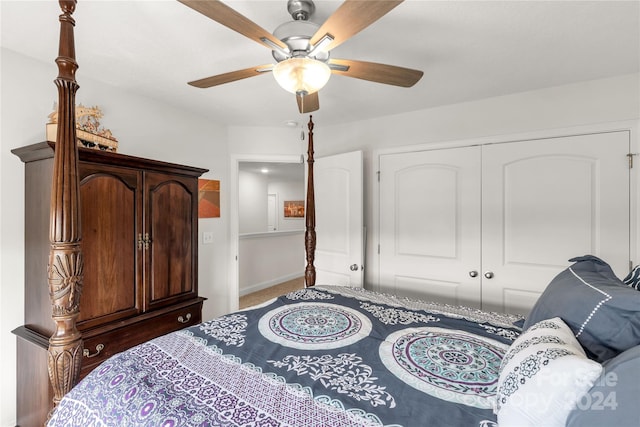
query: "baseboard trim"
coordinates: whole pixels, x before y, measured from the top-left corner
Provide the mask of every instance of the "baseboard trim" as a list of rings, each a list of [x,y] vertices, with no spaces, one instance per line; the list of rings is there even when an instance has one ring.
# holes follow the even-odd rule
[[[241,297],[249,294],[255,292],[271,287],[275,285],[295,279],[302,277],[304,276],[298,272],[283,276],[263,282],[249,286],[239,289],[239,296]]]

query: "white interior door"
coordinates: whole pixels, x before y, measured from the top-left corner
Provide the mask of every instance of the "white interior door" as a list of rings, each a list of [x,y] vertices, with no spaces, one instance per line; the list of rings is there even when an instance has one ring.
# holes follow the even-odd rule
[[[380,155],[380,287],[382,291],[424,298],[448,303],[479,307],[481,291],[480,266],[480,146],[440,150]]]
[[[268,194],[267,209],[267,215],[268,231],[276,231],[278,227],[277,226],[277,194]]]
[[[316,218],[316,232],[317,236],[315,261],[316,273],[316,284],[363,286],[364,255],[363,242],[363,190],[362,151],[358,151],[315,159],[314,171]]]
[[[611,264],[618,276],[624,277],[628,271],[630,229],[629,231],[629,169],[626,155],[629,151],[629,132],[609,132],[484,146],[482,162],[482,249],[483,273],[492,278],[483,277],[482,293],[483,309],[527,313],[553,277],[569,265],[568,258],[593,253]]]

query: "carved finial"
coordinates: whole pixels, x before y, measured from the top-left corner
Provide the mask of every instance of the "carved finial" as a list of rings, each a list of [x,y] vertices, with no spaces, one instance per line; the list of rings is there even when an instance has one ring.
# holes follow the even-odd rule
[[[69,15],[74,13],[77,2],[77,0],[59,0],[59,3],[60,7],[64,14],[69,14]]]

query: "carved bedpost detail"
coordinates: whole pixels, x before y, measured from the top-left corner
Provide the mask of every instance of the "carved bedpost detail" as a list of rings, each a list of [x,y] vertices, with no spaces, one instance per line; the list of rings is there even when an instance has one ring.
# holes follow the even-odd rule
[[[313,170],[314,161],[313,134],[314,126],[311,115],[308,125],[308,157],[307,161],[308,165],[308,178],[306,208],[305,213],[306,221],[305,244],[307,264],[305,270],[305,287],[311,287],[315,285],[316,275],[314,264],[316,244],[315,217],[314,173]]]
[[[61,399],[78,381],[82,359],[83,347],[82,337],[76,326],[76,320],[79,314],[83,277],[83,257],[81,243],[80,199],[78,169],[75,116],[75,95],[78,88],[75,78],[75,73],[78,67],[75,57],[74,34],[75,21],[72,17],[76,4],[76,0],[59,0],[62,13],[59,17],[60,30],[59,54],[56,60],[59,73],[55,83],[58,89],[58,126],[54,157],[50,214],[50,251],[48,269],[48,284],[55,330],[49,341],[48,356],[48,372],[54,393],[53,402],[55,407]]]

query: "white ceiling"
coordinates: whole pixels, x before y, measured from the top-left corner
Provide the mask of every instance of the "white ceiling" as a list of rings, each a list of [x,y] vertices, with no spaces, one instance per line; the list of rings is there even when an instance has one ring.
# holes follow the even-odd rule
[[[320,110],[314,113],[314,121],[325,125],[347,122],[582,81],[639,72],[640,58],[640,10],[638,1],[480,1],[443,1],[407,0],[381,19],[332,51],[332,57],[378,62],[424,70],[424,77],[412,89],[400,88],[334,75],[320,94]],[[271,51],[175,1],[165,0],[109,1],[79,0],[75,14],[77,59],[80,66],[77,77],[82,89],[82,79],[88,77],[204,115],[223,124],[280,126],[289,120],[306,121],[298,112],[294,96],[280,88],[270,74],[207,89],[199,89],[186,85],[187,81],[272,62]],[[57,53],[59,7],[56,1],[13,1],[1,0],[2,46],[40,60],[52,63]],[[291,18],[286,9],[286,0],[228,0],[227,4],[269,31]],[[340,1],[318,0],[312,21],[321,23],[340,5]]]
[[[239,162],[239,171],[249,172],[255,174],[267,174],[268,180],[271,181],[293,181],[304,182],[305,172],[305,166],[303,162],[295,163],[265,162],[241,161],[243,162]],[[265,169],[268,172],[264,172]]]

